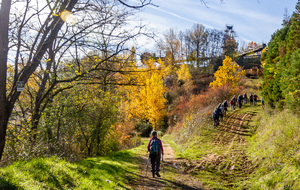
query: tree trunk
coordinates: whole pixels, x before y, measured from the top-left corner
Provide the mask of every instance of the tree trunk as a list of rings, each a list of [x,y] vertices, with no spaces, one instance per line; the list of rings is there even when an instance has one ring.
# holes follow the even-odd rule
[[[9,115],[8,115],[6,110],[1,110],[0,117],[0,160],[2,157],[5,145],[6,132],[7,128],[8,121]],[[1,102],[1,108],[4,107],[4,105],[3,107]]]
[[[11,0],[4,0],[6,1],[2,1],[0,12],[0,66],[0,118],[0,160],[1,160],[3,153],[5,145],[6,132],[9,118],[12,109],[10,108],[14,105],[9,104],[6,97],[6,88],[7,66],[8,44],[8,32],[9,20],[9,16],[11,5]]]

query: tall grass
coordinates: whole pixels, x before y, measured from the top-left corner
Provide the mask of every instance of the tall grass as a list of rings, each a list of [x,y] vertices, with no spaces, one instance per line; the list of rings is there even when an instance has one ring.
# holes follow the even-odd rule
[[[255,160],[259,164],[257,169],[251,178],[251,189],[300,189],[300,118],[286,110],[281,112],[280,112],[273,115],[265,114],[258,127],[256,135],[252,137],[249,148],[249,152],[253,160]]]

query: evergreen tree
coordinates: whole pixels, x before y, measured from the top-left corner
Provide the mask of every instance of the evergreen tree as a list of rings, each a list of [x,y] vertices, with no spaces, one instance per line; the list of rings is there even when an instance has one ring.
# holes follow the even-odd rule
[[[268,45],[269,49],[266,55],[262,55],[262,61],[264,64],[264,73],[263,94],[264,98],[268,104],[272,107],[276,107],[277,104],[281,106],[284,101],[288,107],[296,111],[299,104],[299,76],[300,64],[299,62],[300,54],[300,2],[298,2],[296,6],[296,10],[293,15],[290,22],[283,25],[283,28],[279,30],[274,33],[271,40]]]

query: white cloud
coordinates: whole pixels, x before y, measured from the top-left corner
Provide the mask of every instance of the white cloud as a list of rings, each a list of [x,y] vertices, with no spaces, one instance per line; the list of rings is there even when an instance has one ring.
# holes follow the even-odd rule
[[[152,0],[153,3],[160,7],[146,7],[141,15],[148,21],[149,27],[153,27],[157,29],[157,33],[165,33],[168,29],[173,28],[184,31],[191,28],[193,24],[198,23],[202,24],[208,28],[213,28],[223,30],[226,24],[232,24],[238,36],[238,39],[245,41],[268,42],[272,34],[277,29],[281,27],[282,17],[285,6],[290,10],[295,10],[290,7],[294,7],[297,0],[274,1],[272,0],[249,0],[245,1],[237,0],[225,0],[224,3],[220,3],[220,0],[205,0],[207,3],[207,7],[201,3],[201,0]]]

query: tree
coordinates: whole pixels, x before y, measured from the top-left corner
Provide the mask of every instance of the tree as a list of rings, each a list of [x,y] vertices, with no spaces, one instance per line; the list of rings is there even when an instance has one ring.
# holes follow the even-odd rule
[[[186,92],[189,93],[191,91],[193,83],[192,79],[192,75],[190,74],[189,67],[187,64],[183,64],[179,67],[181,68],[177,71],[178,79],[178,81],[181,83],[183,83],[183,86]]]
[[[140,120],[144,120],[149,121],[152,125],[153,129],[158,129],[158,125],[160,121],[162,121],[166,112],[165,105],[167,101],[165,97],[166,88],[163,83],[163,74],[164,66],[163,62],[159,59],[156,63],[154,59],[150,59],[144,63],[143,67],[137,70],[141,72],[137,78],[139,86],[131,86],[127,88],[128,96],[127,94],[128,99],[127,103],[128,107],[128,114],[129,118],[136,118]]]
[[[178,35],[174,29],[170,29],[164,36],[165,38],[165,42],[163,46],[163,51],[165,52],[165,56],[164,61],[166,65],[169,65],[174,66],[176,62],[177,63],[180,62],[182,57],[180,53],[181,48],[181,44],[179,38],[178,40]]]
[[[205,54],[208,42],[208,33],[203,25],[199,24],[195,24],[190,32],[190,41],[192,45],[194,51],[192,52],[195,52],[195,57],[196,65],[199,69],[201,63],[202,64],[205,60],[206,56]]]
[[[231,58],[227,56],[225,56],[225,58],[223,61],[223,65],[219,67],[219,68],[214,74],[214,76],[217,78],[212,82],[210,83],[210,87],[214,87],[212,88],[224,86],[231,88],[231,93],[234,94],[236,90],[237,85],[238,81],[239,83],[240,77],[245,75],[245,71],[243,70],[239,72],[237,72],[237,69],[240,67],[234,62],[233,62]]]
[[[235,39],[236,35],[235,31],[233,30],[233,26],[231,25],[227,25],[225,30],[223,46],[223,54],[227,56],[233,57],[233,56],[237,49],[237,43]]]
[[[297,110],[294,103],[299,102],[298,97],[297,90],[299,89],[298,84],[298,75],[293,71],[298,71],[298,67],[299,65],[296,59],[298,59],[298,50],[300,47],[300,42],[299,38],[300,34],[299,24],[300,12],[300,2],[298,2],[296,6],[296,10],[289,21],[287,23],[285,16],[283,27],[275,32],[272,36],[272,38],[268,45],[268,50],[262,58],[264,65],[264,80],[262,92],[265,99],[268,104],[273,108],[277,107],[282,109],[285,104],[293,110]]]
[[[298,49],[292,54],[291,59],[291,64],[288,69],[284,70],[282,76],[282,82],[281,80],[282,86],[283,94],[285,98],[287,106],[293,110],[294,110],[299,113],[300,113],[299,104],[300,106],[300,49]]]
[[[118,10],[113,8],[121,4],[131,8],[140,8],[145,6],[151,4],[151,0],[147,1],[143,1],[139,4],[134,5],[130,5],[120,0],[112,1],[90,1],[78,3],[78,0],[67,0],[59,1],[51,0],[46,2],[34,2],[29,0],[12,3],[11,0],[6,0],[1,3],[0,16],[0,63],[1,70],[0,77],[0,159],[2,158],[5,142],[8,122],[15,104],[21,93],[16,91],[16,87],[17,81],[23,81],[26,85],[30,77],[38,70],[44,71],[42,75],[40,86],[35,97],[36,101],[34,112],[38,113],[43,110],[40,104],[43,100],[48,101],[50,97],[60,92],[65,88],[71,88],[66,86],[61,89],[55,89],[58,83],[69,83],[87,75],[89,71],[81,71],[79,66],[77,73],[67,80],[59,80],[59,76],[56,71],[60,68],[59,64],[61,60],[67,54],[79,61],[79,56],[86,53],[88,49],[104,50],[107,47],[111,47],[105,51],[108,55],[106,60],[118,54],[123,49],[125,42],[132,38],[136,35],[118,31],[120,24],[125,22],[120,13],[124,15],[131,14],[125,9]],[[14,63],[14,80],[10,89],[8,91],[6,81],[7,73],[8,55],[11,56]],[[101,42],[101,37],[105,37],[110,38],[115,37],[119,40],[111,46]],[[97,70],[97,69],[104,61],[95,63],[95,67],[90,70]],[[34,116],[33,123],[38,122],[38,115]],[[120,16],[115,23],[115,15]],[[51,87],[46,89],[48,81]],[[139,34],[143,28],[138,27]],[[75,26],[71,25],[78,19]],[[57,79],[52,82],[51,79]],[[23,65],[22,69],[20,63]]]

